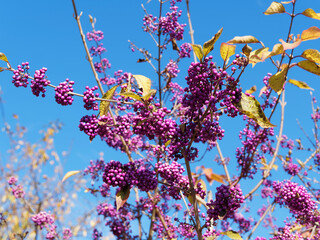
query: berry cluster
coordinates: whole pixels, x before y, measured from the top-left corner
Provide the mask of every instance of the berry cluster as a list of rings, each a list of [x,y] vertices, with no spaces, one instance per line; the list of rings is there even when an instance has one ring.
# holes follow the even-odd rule
[[[117,161],[111,161],[106,164],[103,175],[103,181],[108,185],[115,187],[119,187],[121,188],[128,187],[132,188],[135,184],[140,190],[145,191],[154,190],[157,186],[158,182],[155,176],[155,172],[150,170],[146,168],[141,168],[137,169],[136,164],[131,162],[123,165],[123,164]]]
[[[94,114],[90,116],[89,115],[83,116],[80,120],[79,129],[89,136],[91,141],[97,134],[98,124],[99,121]]]
[[[179,12],[177,6],[171,6],[170,8],[171,12],[167,12],[165,17],[161,17],[159,20],[159,27],[162,34],[167,34],[170,36],[170,40],[174,39],[178,40],[180,40],[183,38],[184,28],[187,25],[185,24],[181,24],[178,22],[178,18],[181,16],[182,12],[181,9]]]
[[[177,74],[181,71],[178,68],[178,67],[177,63],[172,60],[170,60],[166,67],[166,71],[170,78],[175,78],[179,75]]]
[[[55,99],[57,103],[62,105],[64,106],[68,105],[72,105],[74,99],[71,97],[73,96],[68,93],[73,92],[73,89],[74,81],[70,81],[67,78],[65,82],[61,82],[55,89]]]
[[[28,83],[28,77],[29,79],[28,71],[30,67],[28,62],[23,62],[21,65],[23,66],[18,65],[18,69],[13,71],[14,75],[11,77],[13,78],[12,83],[17,87],[22,87],[20,86],[27,87]]]
[[[209,208],[207,212],[207,226],[211,225],[210,224],[210,220],[212,219],[215,221],[219,219],[223,219],[232,218],[236,210],[240,207],[241,203],[243,203],[244,199],[244,196],[242,195],[242,191],[239,186],[234,187],[230,187],[225,185],[221,185],[220,187],[217,187],[217,191],[215,195],[215,201],[211,200],[207,205]]]
[[[100,73],[104,73],[108,67],[109,69],[111,68],[111,64],[110,64],[108,59],[104,58],[99,62],[95,62],[94,65],[96,71]]]
[[[300,186],[296,183],[286,180],[282,182],[273,182],[273,188],[276,194],[275,201],[281,205],[285,205],[289,208],[291,213],[296,217],[297,221],[301,224],[309,224],[313,225],[320,222],[320,216],[314,212],[317,208],[315,202],[310,195],[306,189],[302,186]]]
[[[84,95],[83,100],[84,104],[84,108],[86,108],[88,110],[98,110],[98,104],[99,103],[95,102],[97,97],[99,97],[99,93],[95,93],[94,95],[94,90],[95,92],[98,88],[98,86],[95,86],[91,88],[88,86],[84,87],[87,89],[83,94]]]
[[[186,57],[190,58],[191,49],[191,45],[188,43],[183,43],[180,47],[179,56],[180,58],[184,58]]]
[[[98,30],[98,31],[93,30],[92,32],[88,32],[86,36],[87,36],[88,41],[95,41],[97,42],[103,40],[104,36],[102,31]]]
[[[39,70],[37,70],[35,71],[34,78],[35,79],[31,80],[31,86],[32,92],[35,96],[39,96],[40,93],[42,93],[41,97],[45,97],[45,93],[46,91],[45,87],[49,85],[50,84],[50,80],[48,80],[45,74],[47,70],[47,68],[43,68]]]
[[[25,194],[24,190],[23,189],[22,185],[17,185],[17,180],[16,178],[12,176],[8,181],[9,184],[11,188],[12,193],[15,197],[16,198],[24,198]]]

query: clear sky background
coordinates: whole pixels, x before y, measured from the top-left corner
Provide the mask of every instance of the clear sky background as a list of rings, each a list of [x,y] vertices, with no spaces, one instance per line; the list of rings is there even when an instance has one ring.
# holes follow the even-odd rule
[[[94,86],[95,82],[91,69],[86,59],[77,24],[73,17],[72,1],[57,0],[53,1],[3,1],[0,10],[1,29],[0,34],[0,51],[6,54],[13,68],[25,61],[29,61],[32,75],[36,70],[46,66],[48,79],[55,85],[67,78],[75,81],[74,92],[83,93],[86,85]],[[54,102],[54,90],[48,88],[45,98],[35,97],[29,89],[17,88],[12,85],[11,72],[0,72],[1,96],[7,121],[12,122],[12,114],[18,114],[20,123],[28,127],[30,141],[38,139],[36,133],[50,122],[57,119],[65,125],[56,138],[56,146],[59,151],[72,149],[69,160],[65,167],[66,171],[84,169],[91,159],[97,159],[100,151],[104,153],[106,160],[124,160],[125,155],[110,149],[97,138],[90,144],[87,135],[79,131],[78,126],[80,118],[89,112],[83,108],[82,98],[75,98],[73,106],[61,106]],[[224,30],[212,53],[215,61],[222,65],[219,49],[220,44],[229,40],[236,36],[253,35],[271,49],[274,44],[279,43],[279,38],[286,39],[290,20],[288,15],[282,14],[267,16],[263,13],[273,1],[267,0],[232,0],[228,1],[210,0],[190,0],[190,8],[196,43],[202,44],[209,39],[223,26]],[[89,14],[97,19],[96,29],[104,32],[104,46],[108,51],[103,55],[111,61],[112,68],[108,72],[109,76],[119,69],[136,74],[141,74],[156,80],[156,75],[147,63],[135,63],[141,56],[137,53],[131,53],[129,39],[140,47],[155,49],[152,39],[141,30],[144,12],[141,6],[142,2],[150,14],[158,15],[158,1],[153,0],[149,3],[142,1],[125,0],[121,1],[101,0],[82,1],[76,1],[78,12],[84,11],[81,20],[84,32],[91,31],[91,25],[88,18]],[[287,86],[286,97],[285,134],[294,139],[302,135],[296,122],[297,118],[311,135],[311,104],[310,91],[298,89],[294,86]],[[240,116],[238,119],[227,119],[221,124],[226,130],[226,137],[220,144],[225,156],[229,156],[233,161],[237,142],[238,131],[244,126]],[[255,84],[260,91],[262,85],[262,79],[269,72],[275,74],[276,70],[268,61],[247,70],[241,80],[243,88],[248,89]],[[320,80],[317,76],[297,68],[289,72],[289,78],[305,81],[314,89],[313,94],[320,100]],[[295,19],[292,31],[295,35],[312,26],[320,27],[320,21],[301,16]],[[320,12],[320,0],[298,0],[296,10],[300,12],[307,8],[313,8],[316,12]],[[294,53],[302,53],[303,49],[314,48],[319,49],[320,44],[319,40],[303,42]],[[187,69],[192,59],[184,59],[177,81],[183,84]],[[3,157],[8,147],[8,140],[4,133],[0,131],[0,152]],[[179,23],[187,23],[185,1],[177,5],[184,11]],[[211,151],[203,164],[211,164],[216,152]],[[279,125],[279,108],[272,124]],[[186,34],[181,43],[190,41],[190,37]],[[242,47],[240,44],[235,51],[239,53]],[[5,63],[0,61],[0,66],[4,67]],[[252,44],[254,49],[261,46]],[[4,126],[1,118],[0,127]],[[223,173],[221,168],[216,173]],[[292,5],[286,5],[290,10]],[[186,32],[190,31],[187,25]],[[275,128],[276,135],[279,129]]]

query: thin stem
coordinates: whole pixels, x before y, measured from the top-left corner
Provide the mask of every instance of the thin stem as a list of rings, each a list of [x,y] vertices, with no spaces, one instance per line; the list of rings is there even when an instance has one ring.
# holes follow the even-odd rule
[[[194,39],[194,31],[192,27],[191,17],[190,13],[189,4],[189,0],[186,0],[187,10],[187,14],[189,27],[190,31],[189,32],[191,39],[191,43],[194,44],[195,44]],[[193,52],[194,61],[196,64],[197,60],[194,50]]]
[[[102,95],[104,94],[104,90],[103,89],[97,73],[94,66],[91,55],[90,54],[88,47],[86,43],[85,36],[83,32],[80,20],[81,15],[82,14],[78,15],[76,7],[75,2],[76,1],[72,0],[73,8],[74,8],[75,18],[77,22],[79,30],[84,47],[87,55],[87,58],[89,62],[93,73],[99,88]]]
[[[247,238],[246,240],[249,240],[254,232],[255,232],[258,227],[267,214],[271,209],[274,206],[275,202],[271,203],[273,204],[270,204],[263,214],[260,218],[258,222],[256,223],[251,232]]]
[[[258,183],[245,197],[245,199],[249,198],[261,185],[264,181],[270,174],[270,172],[273,167],[275,161],[277,157],[280,146],[281,139],[282,137],[284,122],[284,111],[286,103],[285,102],[285,91],[284,89],[282,94],[281,109],[281,118],[280,127],[279,131],[277,144],[274,152],[273,157],[269,165],[268,164],[268,169],[264,171],[263,177]]]
[[[229,173],[225,162],[224,158],[222,154],[222,152],[218,143],[218,141],[216,141],[216,147],[221,160],[222,164],[224,168],[224,170],[226,174],[228,183],[230,184],[228,185],[231,185],[231,181]]]
[[[182,153],[184,157],[188,175],[189,182],[191,195],[192,197],[192,203],[194,208],[194,212],[196,221],[196,230],[198,237],[199,240],[201,240],[203,239],[202,234],[200,221],[198,209],[197,203],[196,194],[194,187],[192,174],[190,165],[189,160],[188,160],[186,155],[185,148],[182,151]]]

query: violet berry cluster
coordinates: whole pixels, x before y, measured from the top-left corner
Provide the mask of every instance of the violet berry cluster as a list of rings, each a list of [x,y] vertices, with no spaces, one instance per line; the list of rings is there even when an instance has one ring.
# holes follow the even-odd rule
[[[88,110],[98,110],[98,104],[99,103],[95,102],[97,97],[99,97],[99,93],[94,93],[98,88],[98,86],[95,86],[91,88],[88,86],[84,87],[87,89],[83,94],[84,95],[83,100],[84,104],[84,108],[86,108]]]
[[[71,92],[73,92],[73,89],[74,81],[70,81],[69,79],[66,79],[66,81],[60,83],[55,89],[55,99],[57,103],[62,105],[64,106],[68,105],[72,105],[74,99],[70,93]]]
[[[315,202],[310,195],[306,189],[302,186],[300,186],[296,183],[292,182],[288,180],[281,182],[273,182],[273,188],[276,194],[275,202],[281,205],[284,205],[289,208],[291,213],[296,217],[297,221],[301,224],[308,224],[312,225],[320,223],[320,214],[316,211],[317,207]]]
[[[54,216],[48,213],[44,212],[41,212],[37,214],[32,216],[31,218],[35,225],[40,227],[40,229],[43,229],[45,227],[47,230],[46,239],[50,240],[54,240],[58,235],[56,231],[57,226],[55,224],[54,226],[55,219],[54,221]]]
[[[48,80],[45,74],[47,70],[47,68],[43,68],[39,70],[37,70],[35,71],[34,78],[35,79],[31,80],[31,86],[32,92],[35,96],[39,96],[41,92],[42,93],[41,96],[44,97],[45,97],[45,93],[46,91],[45,87],[46,87],[51,83],[50,80]]]
[[[221,187],[217,187],[217,191],[215,195],[215,201],[211,200],[207,205],[209,208],[207,211],[207,226],[211,225],[210,224],[210,220],[212,219],[215,221],[219,219],[224,219],[231,218],[234,216],[235,212],[241,205],[244,201],[244,196],[242,195],[242,191],[240,187],[238,186],[233,187],[232,185],[231,187],[224,185],[219,186]]]
[[[137,186],[140,190],[144,191],[148,191],[153,190],[157,187],[158,182],[155,176],[155,172],[150,170],[146,168],[139,168],[138,170],[134,162],[130,162],[126,164],[123,164],[118,161],[113,161],[113,160],[105,165],[103,176],[103,181],[108,185],[115,187],[125,188],[126,187],[132,188],[133,186]]]
[[[30,69],[29,64],[28,62],[24,62],[20,65],[18,65],[17,70],[14,70],[13,73],[14,75],[11,77],[13,78],[12,83],[17,87],[24,87],[26,88],[29,83],[28,79],[29,77],[28,70]]]
[[[25,191],[23,190],[23,186],[19,184],[17,184],[18,179],[17,178],[13,177],[13,176],[9,178],[8,182],[11,188],[12,193],[15,197],[15,198],[19,199],[17,198],[24,198],[25,194]]]

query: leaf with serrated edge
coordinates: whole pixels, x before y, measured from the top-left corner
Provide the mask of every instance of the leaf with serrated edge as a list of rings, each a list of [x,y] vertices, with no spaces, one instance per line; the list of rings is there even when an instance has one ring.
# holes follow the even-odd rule
[[[242,53],[246,56],[249,57],[251,50],[252,52],[252,47],[250,47],[250,46],[246,44],[242,49]]]
[[[225,235],[234,240],[242,240],[242,238],[238,232],[231,230],[223,232],[222,232],[219,234]]]
[[[219,38],[223,30],[223,28],[221,28],[210,40],[206,41],[203,45],[203,50],[204,56],[206,56],[214,49],[214,45],[215,43]]]
[[[313,62],[320,64],[320,52],[318,50],[312,49],[308,49],[304,51],[301,56],[306,59]]]
[[[260,106],[260,103],[254,98],[243,93],[240,102],[237,104],[237,108],[244,114],[250,118],[257,122],[257,123],[260,127],[265,128],[275,127],[275,125],[271,124],[265,115]]]
[[[192,44],[192,47],[194,52],[199,60],[202,61],[204,54],[203,50],[201,45],[196,44]]]
[[[102,101],[100,102],[99,111],[99,115],[102,116],[106,115],[107,114],[109,110],[110,102],[106,101]],[[118,86],[117,84],[116,86],[115,86],[110,89],[105,93],[104,94],[102,97],[102,99],[108,99],[108,100],[112,99],[113,96]]]
[[[228,41],[228,43],[233,44],[242,44],[247,43],[245,44],[252,43],[259,43],[260,41],[254,37],[250,35],[246,36],[237,36],[232,39],[233,40]]]
[[[125,187],[121,189],[116,195],[116,206],[117,210],[124,205],[129,197],[130,193],[130,187]]]
[[[307,71],[317,75],[320,76],[320,69],[319,65],[318,65],[315,63],[308,60],[304,60],[299,62],[298,63],[297,65],[301,68]]]
[[[295,79],[290,79],[288,82],[302,89],[305,89],[314,90],[314,89],[308,86],[308,84],[302,81],[294,80]]]
[[[301,40],[303,41],[312,40],[320,38],[320,29],[317,27],[313,26],[308,29],[304,30],[301,35]]]
[[[266,15],[268,15],[280,13],[285,13],[285,9],[283,5],[281,3],[277,2],[273,1],[275,2],[272,2],[270,6],[268,8],[264,13]]]
[[[313,9],[309,8],[307,9],[302,12],[302,16],[303,14],[304,16],[319,20],[320,20],[320,13],[316,13]]]
[[[82,171],[70,171],[66,173],[63,178],[62,181],[63,182],[72,176],[73,176],[81,172]]]
[[[133,75],[133,76],[136,80],[139,88],[142,88],[142,92],[143,92],[142,96],[144,96],[149,93],[149,92],[151,88],[151,80],[148,78],[142,75]]]
[[[224,61],[228,61],[228,60],[231,56],[235,54],[235,50],[236,46],[234,45],[233,45],[226,43],[222,43],[220,47],[220,54],[222,58]]]
[[[286,77],[287,67],[278,72],[270,77],[269,81],[269,85],[272,89],[273,90],[279,94],[280,94],[283,88],[283,85],[286,79]]]
[[[125,97],[129,97],[139,101],[142,101],[142,98],[138,95],[132,92],[128,92],[124,93],[118,94]]]

